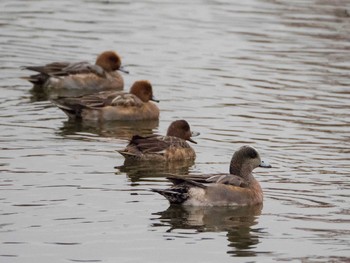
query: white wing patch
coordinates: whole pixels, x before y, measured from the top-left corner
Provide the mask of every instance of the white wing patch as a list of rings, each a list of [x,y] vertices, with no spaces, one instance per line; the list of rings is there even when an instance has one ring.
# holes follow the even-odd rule
[[[189,198],[186,200],[184,204],[186,205],[197,206],[204,206],[208,205],[208,202],[205,196],[205,191],[203,188],[195,187],[191,187],[188,191]]]
[[[114,106],[135,106],[139,107],[142,106],[143,103],[142,102],[139,98],[132,94],[122,94],[117,96],[112,100],[111,105]]]

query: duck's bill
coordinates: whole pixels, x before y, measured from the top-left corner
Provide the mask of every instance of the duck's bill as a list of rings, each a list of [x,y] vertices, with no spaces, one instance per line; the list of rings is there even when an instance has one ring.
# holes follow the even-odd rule
[[[129,74],[129,71],[127,70],[122,66],[121,67],[120,66],[118,70],[124,73]]]
[[[200,135],[200,133],[198,132],[192,131],[191,133],[191,137],[195,137]],[[191,138],[190,138],[187,140],[193,143],[197,144],[198,143]]]
[[[260,163],[259,167],[266,168],[272,168],[272,167],[269,163],[265,161],[261,161],[261,165]]]
[[[153,101],[159,103],[160,101],[153,96],[152,95],[151,101]]]
[[[187,140],[193,143],[196,144],[197,144],[197,142],[190,138]]]

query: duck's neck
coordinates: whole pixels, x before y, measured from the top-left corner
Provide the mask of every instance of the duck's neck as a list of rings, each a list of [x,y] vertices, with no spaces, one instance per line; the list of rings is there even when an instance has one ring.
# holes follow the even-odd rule
[[[245,180],[248,183],[254,181],[255,179],[252,173],[252,169],[250,167],[244,166],[237,166],[233,164],[231,164],[230,169],[230,174],[233,174],[238,176]]]
[[[241,171],[240,173],[240,167],[238,167],[234,165],[231,164],[230,167],[230,172],[229,170],[230,174],[232,174],[240,176]]]

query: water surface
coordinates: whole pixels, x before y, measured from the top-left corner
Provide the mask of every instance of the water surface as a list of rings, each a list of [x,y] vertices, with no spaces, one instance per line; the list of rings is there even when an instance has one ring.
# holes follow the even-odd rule
[[[1,156],[0,229],[1,233],[0,262],[281,262],[348,262],[350,241],[349,223],[350,129],[350,78],[350,6],[347,0],[276,1],[262,0],[234,1],[96,1],[1,1],[0,29],[1,73],[0,124]],[[136,80],[147,79],[152,82],[155,94],[160,100],[161,117],[159,122],[136,124],[107,124],[73,123],[44,96],[33,91],[29,83],[19,78],[30,73],[19,68],[24,65],[37,65],[60,60],[94,60],[99,52],[110,49],[117,50],[131,74],[124,76],[127,89]],[[193,174],[226,172],[233,152],[243,144],[253,144],[264,158],[274,166],[272,170],[256,170],[256,178],[260,181],[265,194],[264,206],[240,209],[224,208],[192,208],[170,207],[164,198],[148,190],[170,186],[162,172]],[[170,122],[180,118],[186,119],[193,129],[202,133],[194,147],[197,153],[197,162],[170,166],[123,166],[125,160],[114,150],[123,148],[133,134],[165,133]]]

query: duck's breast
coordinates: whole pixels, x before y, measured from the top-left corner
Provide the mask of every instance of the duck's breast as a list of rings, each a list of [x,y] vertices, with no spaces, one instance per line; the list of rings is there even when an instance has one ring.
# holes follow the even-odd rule
[[[194,160],[196,157],[195,151],[190,147],[185,147],[187,148],[176,146],[171,146],[166,150],[164,154],[166,159],[171,161],[184,160]]]
[[[221,184],[210,184],[206,189],[206,197],[209,204],[216,206],[242,206],[260,204],[263,202],[263,194],[260,186],[258,182],[254,180],[255,181],[250,183],[249,187],[240,187],[231,185]]]

